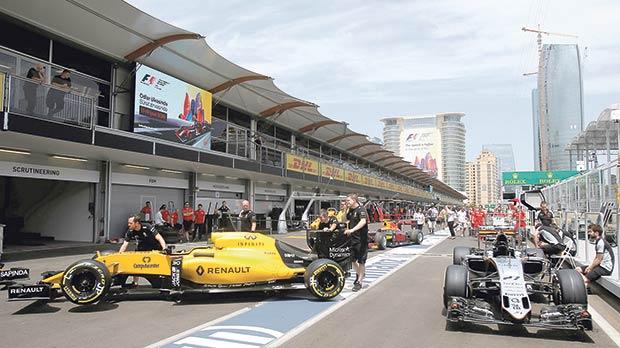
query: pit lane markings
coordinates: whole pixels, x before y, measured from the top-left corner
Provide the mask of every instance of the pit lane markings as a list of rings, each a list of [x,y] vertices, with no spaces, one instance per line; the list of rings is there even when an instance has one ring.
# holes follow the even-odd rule
[[[207,347],[218,348],[222,347],[249,348],[264,346],[278,346],[342,306],[363,292],[352,293],[351,286],[347,286],[336,301],[320,302],[309,300],[307,296],[303,297],[291,295],[284,299],[271,299],[207,323],[151,345],[149,347]],[[364,281],[364,289],[370,288],[397,271],[412,261],[418,256],[434,247],[446,238],[447,234],[443,236],[430,236],[424,240],[422,246],[405,246],[393,249],[369,259],[367,263],[367,272],[368,276]],[[262,335],[259,330],[268,330],[281,335]],[[348,284],[352,284],[355,276],[353,273],[348,279]],[[256,342],[250,340],[261,340]]]
[[[588,312],[590,313],[593,320],[618,347],[620,347],[620,333],[600,314],[594,309],[592,305],[588,305]]]

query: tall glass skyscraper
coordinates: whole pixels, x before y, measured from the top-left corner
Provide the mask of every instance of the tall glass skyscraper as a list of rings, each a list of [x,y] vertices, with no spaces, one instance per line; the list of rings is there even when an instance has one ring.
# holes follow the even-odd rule
[[[565,149],[572,139],[581,133],[583,129],[583,101],[582,78],[578,45],[570,44],[544,44],[541,52],[542,69],[539,73],[538,85],[539,115],[534,114],[534,124],[539,126],[538,138],[534,140],[535,149],[538,139],[540,152],[539,158],[535,158],[539,165],[540,170],[566,170],[574,168],[574,163],[570,163],[569,154]]]
[[[501,172],[510,172],[515,171],[515,165],[514,154],[513,149],[511,144],[487,144],[482,146],[482,151],[488,151],[494,153],[497,158],[499,163],[500,176],[501,178]]]

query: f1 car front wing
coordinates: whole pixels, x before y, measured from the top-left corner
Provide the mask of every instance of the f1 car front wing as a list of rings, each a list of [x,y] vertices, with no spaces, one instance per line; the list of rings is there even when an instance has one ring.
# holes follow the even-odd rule
[[[592,330],[592,321],[591,316],[587,310],[586,305],[577,304],[555,305],[546,306],[541,309],[540,314],[537,318],[516,322],[510,321],[503,318],[499,318],[491,308],[489,304],[481,300],[458,297],[451,297],[448,302],[446,313],[446,319],[451,322],[468,322],[480,324],[493,324],[518,325],[550,329],[583,330]]]

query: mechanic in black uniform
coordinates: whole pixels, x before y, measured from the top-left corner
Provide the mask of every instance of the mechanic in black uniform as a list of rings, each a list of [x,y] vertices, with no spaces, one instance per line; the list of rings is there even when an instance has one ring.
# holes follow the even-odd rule
[[[552,227],[554,226],[554,222],[553,220],[554,216],[552,212],[548,209],[548,205],[547,202],[543,201],[540,205],[540,210],[538,214],[537,219],[543,226],[548,226]]]
[[[357,194],[349,194],[346,199],[346,204],[349,209],[346,217],[348,221],[348,229],[343,233],[351,237],[351,249],[353,253],[353,267],[356,272],[356,278],[352,290],[355,291],[362,289],[362,283],[365,273],[365,263],[367,258],[368,248],[368,218],[366,210],[359,204]]]
[[[240,226],[240,230],[246,232],[255,232],[256,228],[256,215],[250,208],[250,203],[247,199],[242,202],[242,210],[239,215],[241,225]]]
[[[329,231],[335,231],[337,227],[338,221],[335,216],[329,216],[328,212],[324,209],[321,209],[319,217],[320,221],[318,226],[318,230]]]
[[[167,247],[165,241],[155,228],[145,223],[140,223],[141,215],[130,216],[128,220],[128,230],[125,235],[124,241],[119,250],[119,252],[125,252],[131,240],[137,242],[136,251],[142,251],[163,250]],[[137,287],[138,277],[134,275],[132,285]]]

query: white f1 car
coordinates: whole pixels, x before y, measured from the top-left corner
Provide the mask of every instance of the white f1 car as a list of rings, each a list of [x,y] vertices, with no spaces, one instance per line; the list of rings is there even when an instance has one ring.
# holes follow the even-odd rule
[[[566,263],[547,258],[541,249],[515,248],[514,240],[499,232],[492,245],[485,244],[485,248],[455,247],[453,254],[453,264],[448,266],[445,273],[443,299],[446,310],[446,319],[451,323],[470,322],[482,324],[518,325],[557,329],[580,330],[592,330],[592,321],[587,305],[587,292],[581,276],[576,270],[561,268]],[[534,314],[532,303],[543,302],[542,308]]]

